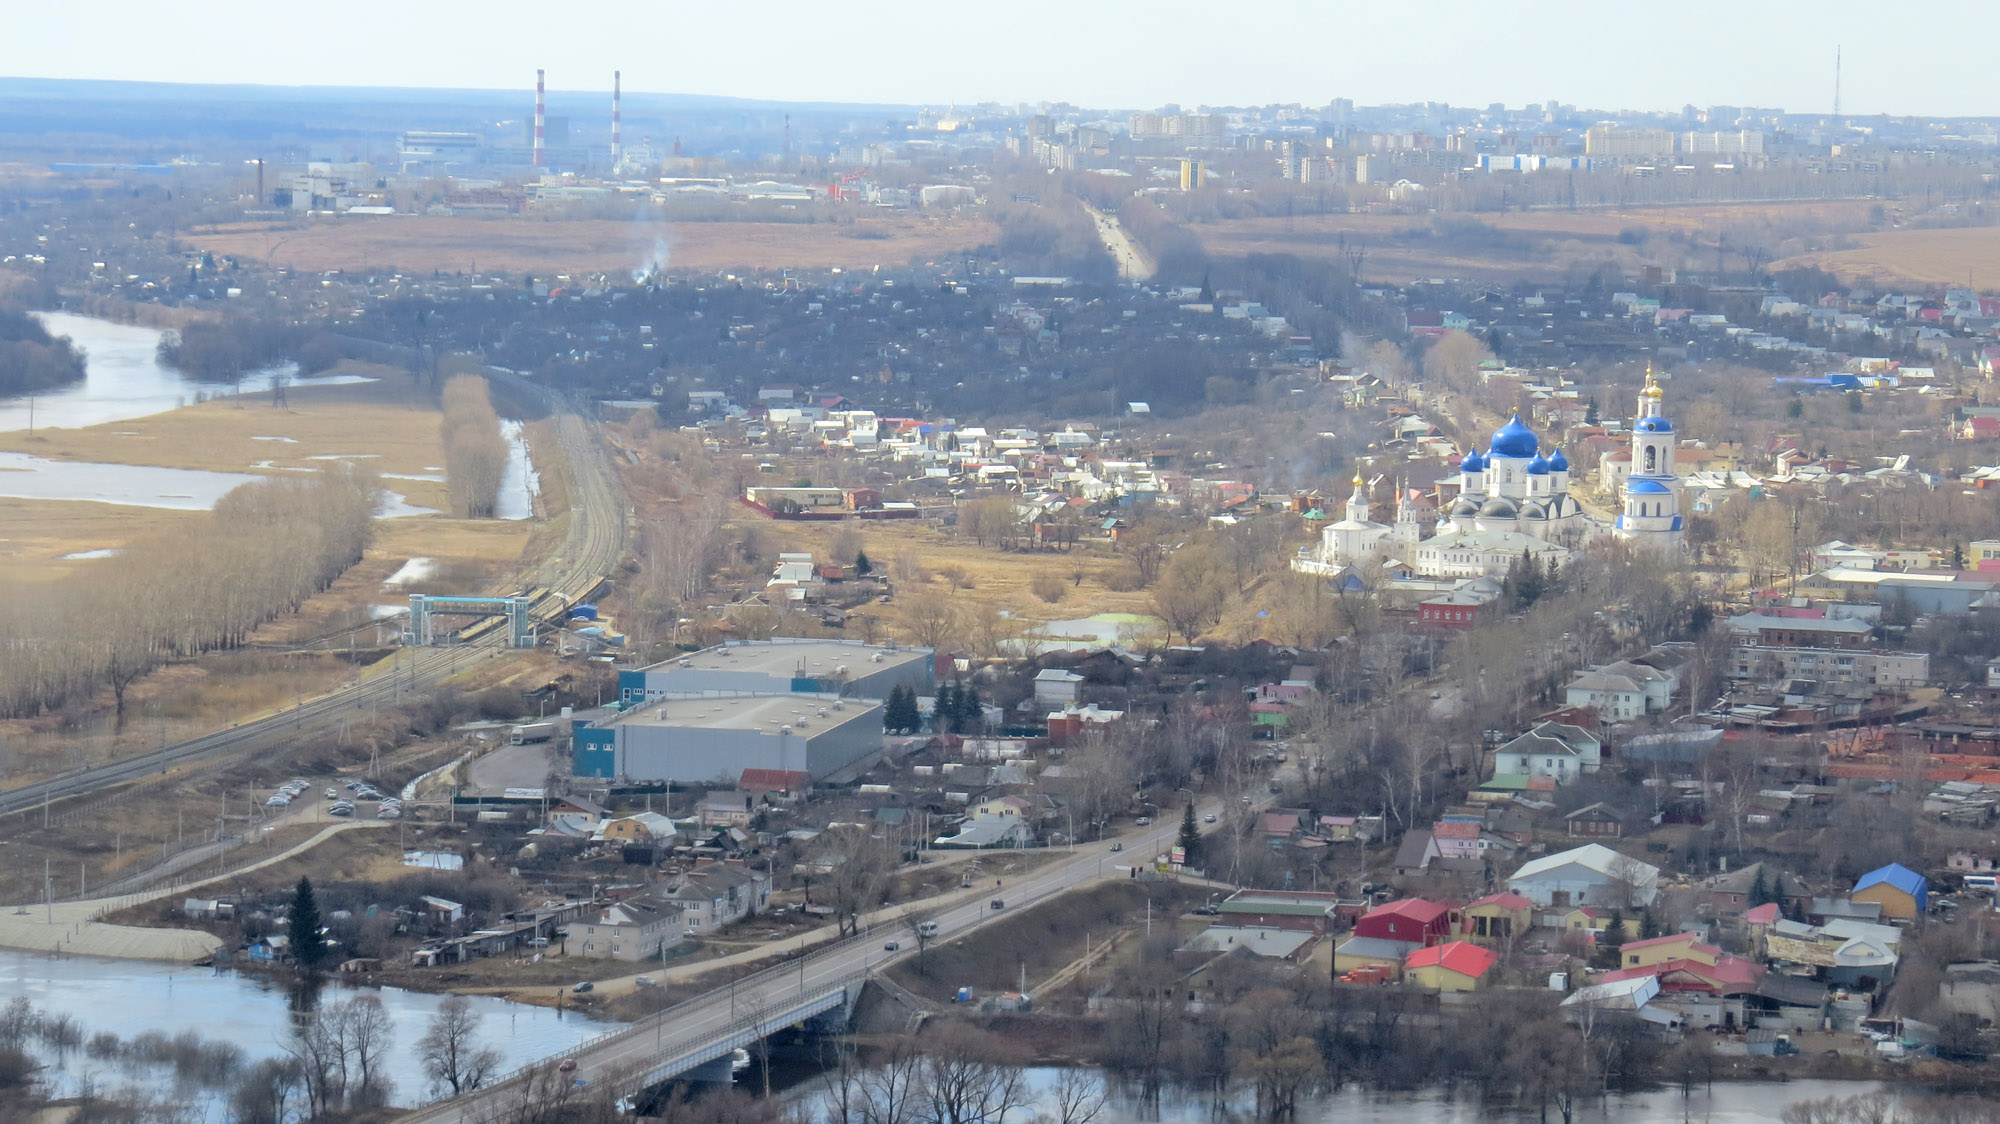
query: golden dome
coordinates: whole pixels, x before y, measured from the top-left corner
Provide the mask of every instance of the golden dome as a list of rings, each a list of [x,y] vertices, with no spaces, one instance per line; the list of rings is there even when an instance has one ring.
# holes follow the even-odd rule
[[[1662,398],[1664,393],[1661,387],[1656,383],[1649,382],[1642,392],[1644,396],[1655,399]]]

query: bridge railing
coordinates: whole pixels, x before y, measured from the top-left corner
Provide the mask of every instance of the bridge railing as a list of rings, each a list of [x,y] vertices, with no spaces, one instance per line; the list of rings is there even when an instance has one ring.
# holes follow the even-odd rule
[[[659,1035],[666,1020],[726,997],[731,988],[724,986],[568,1047],[558,1053],[534,1059],[492,1079],[478,1093],[492,1093],[565,1058],[584,1054],[620,1039],[637,1038],[649,1031]],[[786,1001],[777,1012],[752,1013],[720,1031],[682,1038],[656,1052],[659,1059],[677,1059],[728,1039],[732,1041],[716,1057],[745,1043],[735,1039],[759,1026],[796,1019],[798,1010],[863,982],[868,973],[856,972],[842,977],[834,983],[821,984]],[[796,971],[799,959],[734,981],[739,988],[749,981],[767,981],[773,972]],[[416,1103],[412,1111],[422,1112],[459,1098],[446,1094]],[[847,947],[859,938],[849,938],[815,951],[814,957],[838,947]],[[747,1041],[754,1041],[762,1035],[751,1034]],[[656,1061],[654,1069],[665,1063]]]

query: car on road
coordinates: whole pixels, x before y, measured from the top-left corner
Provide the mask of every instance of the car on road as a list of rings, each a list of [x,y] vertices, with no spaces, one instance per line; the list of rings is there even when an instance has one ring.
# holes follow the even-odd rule
[[[1209,824],[1217,823],[1217,818],[1216,814],[1211,812],[1204,815],[1203,822]]]
[[[1005,907],[1003,899],[996,898],[991,901],[990,909],[997,911],[1005,909]]]
[[[898,942],[895,941],[885,942],[884,951],[889,952],[898,952],[900,947]]]
[[[1154,822],[1151,816],[1141,816],[1136,819],[1135,823],[1139,826],[1149,826]]]
[[[566,1073],[573,1073],[578,1067],[577,1059],[572,1058],[562,1060],[557,1067],[559,1072]]]
[[[1122,852],[1123,848],[1122,842],[1114,842],[1110,848],[1110,852]]]
[[[572,992],[578,994],[588,993],[594,990],[594,983],[591,981],[582,981],[575,984],[572,988]]]

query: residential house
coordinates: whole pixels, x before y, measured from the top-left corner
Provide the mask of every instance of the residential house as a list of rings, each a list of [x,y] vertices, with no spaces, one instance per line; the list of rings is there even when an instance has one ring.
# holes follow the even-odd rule
[[[1646,715],[1648,693],[1645,685],[1630,675],[1593,669],[1580,672],[1566,687],[1565,700],[1567,706],[1591,709],[1608,721],[1630,721]]]
[[[594,834],[594,838],[609,843],[648,845],[671,844],[676,836],[676,827],[669,817],[653,812],[641,812],[630,816],[602,821]]]
[[[1478,859],[1483,851],[1481,844],[1482,829],[1479,822],[1461,820],[1445,820],[1434,823],[1431,833],[1440,857]]]
[[[1410,953],[1424,947],[1419,943],[1356,935],[1352,935],[1335,947],[1333,971],[1342,974],[1365,968],[1385,969],[1392,978],[1400,978],[1405,960]]]
[[[1241,927],[1308,931],[1322,936],[1331,931],[1336,908],[1340,900],[1336,894],[1325,892],[1262,890],[1238,890],[1218,904],[1217,911],[1222,920],[1218,922]]]
[[[802,799],[811,791],[811,774],[805,771],[758,768],[744,769],[739,779],[738,790],[752,797],[766,801],[782,801]]]
[[[1508,880],[1508,888],[1543,906],[1586,904],[1630,910],[1651,904],[1658,895],[1659,869],[1594,842],[1566,851],[1534,859],[1520,867]]]
[[[1568,688],[1566,704],[1575,707],[1587,707],[1609,717],[1631,718],[1648,713],[1660,713],[1669,707],[1678,683],[1678,674],[1646,663],[1620,660],[1612,663],[1594,666],[1582,673]],[[1616,688],[1618,699],[1592,697],[1592,691],[1610,691],[1612,679],[1629,683],[1637,699],[1624,699],[1622,686]],[[1594,688],[1587,682],[1593,676],[1600,677],[1606,685]]]
[[[1036,803],[1027,797],[1018,795],[1005,795],[984,800],[972,806],[972,813],[975,818],[1013,818],[1032,822],[1037,816]]]
[[[609,817],[607,809],[602,805],[586,797],[575,795],[567,795],[548,804],[548,812],[551,822],[560,817],[583,823],[587,828],[594,828],[596,824]]]
[[[1412,829],[1405,832],[1393,861],[1393,869],[1398,876],[1411,877],[1420,874],[1441,858],[1442,854],[1431,832],[1423,829]]]
[[[1573,838],[1622,838],[1625,830],[1626,814],[1604,802],[1597,802],[1571,812],[1563,817],[1567,836]]]
[[[1849,901],[1880,904],[1882,917],[1893,920],[1913,921],[1923,916],[1927,908],[1927,880],[1923,875],[1894,863],[1862,875],[1848,895]]]
[[[1357,936],[1410,943],[1425,947],[1444,942],[1453,932],[1452,910],[1444,905],[1415,898],[1409,898],[1386,903],[1369,911],[1356,921],[1354,932]]]
[[[756,815],[755,797],[742,791],[710,792],[698,804],[696,810],[696,821],[702,827],[747,827]]]
[[[1323,815],[1318,819],[1319,835],[1331,843],[1346,843],[1350,842],[1371,843],[1381,838],[1382,820],[1380,816],[1345,816]]]
[[[1260,818],[1259,831],[1267,845],[1276,850],[1282,849],[1300,837],[1302,813],[1294,811],[1273,811],[1264,813]]]
[[[261,936],[245,945],[245,953],[251,960],[261,962],[279,962],[289,957],[289,937],[284,934]]]
[[[593,913],[587,913],[569,926],[570,941],[566,947],[573,954],[588,957],[636,961],[658,956],[681,943],[690,927],[684,917],[687,910],[685,903],[642,893],[608,905]]]
[[[1034,700],[1038,705],[1060,707],[1078,703],[1081,685],[1086,681],[1085,677],[1067,669],[1047,668],[1038,672],[1034,680]]]
[[[705,932],[721,928],[758,912],[767,905],[771,887],[769,874],[731,863],[714,862],[700,866],[675,879],[661,896],[682,906],[686,929]]]
[[[1760,862],[1747,865],[1709,880],[1706,886],[1708,907],[1718,916],[1733,916],[1745,913],[1750,908],[1768,903],[1777,904],[1784,913],[1803,913],[1814,899],[1811,890],[1794,875]]]
[[[1585,774],[1597,772],[1601,761],[1602,741],[1583,728],[1566,723],[1544,722],[1500,747],[1495,754],[1495,774],[1550,778],[1567,784]]]
[[[1691,959],[1712,965],[1721,953],[1720,949],[1703,942],[1701,933],[1697,931],[1686,931],[1654,938],[1626,943],[1620,948],[1620,968],[1648,967],[1672,960]]]
[[[1525,934],[1532,925],[1534,903],[1524,896],[1510,892],[1501,892],[1476,899],[1463,911],[1470,938],[1476,942],[1491,944],[1505,944]]]
[[[1414,985],[1436,991],[1471,991],[1483,986],[1498,958],[1492,950],[1462,939],[1411,952],[1404,962],[1405,978]]]
[[[997,849],[1034,847],[1036,841],[1034,828],[1018,816],[975,816],[964,821],[953,835],[939,837],[933,840],[932,847],[950,849]]]

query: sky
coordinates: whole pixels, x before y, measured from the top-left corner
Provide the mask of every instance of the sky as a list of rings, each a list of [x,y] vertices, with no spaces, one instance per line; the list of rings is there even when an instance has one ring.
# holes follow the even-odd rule
[[[1848,114],[2000,115],[1993,59],[2000,36],[2000,0],[1939,0],[1906,9],[1872,0],[1691,0],[1646,4],[1575,0],[1435,0],[1425,3],[1174,0],[1010,0],[1000,3],[761,0],[624,0],[571,6],[542,0],[419,0],[378,8],[219,0],[0,0],[0,24],[11,47],[0,66],[7,76],[297,85],[529,88],[539,66],[554,90],[607,90],[617,68],[628,91],[760,98],[781,101],[928,105],[1060,101],[1109,110],[1298,102],[1314,107],[1343,96],[1363,105],[1428,100],[1475,106],[1556,100],[1586,108],[1656,110],[1717,104],[1831,112],[1837,47],[1843,55],[1841,109]]]

